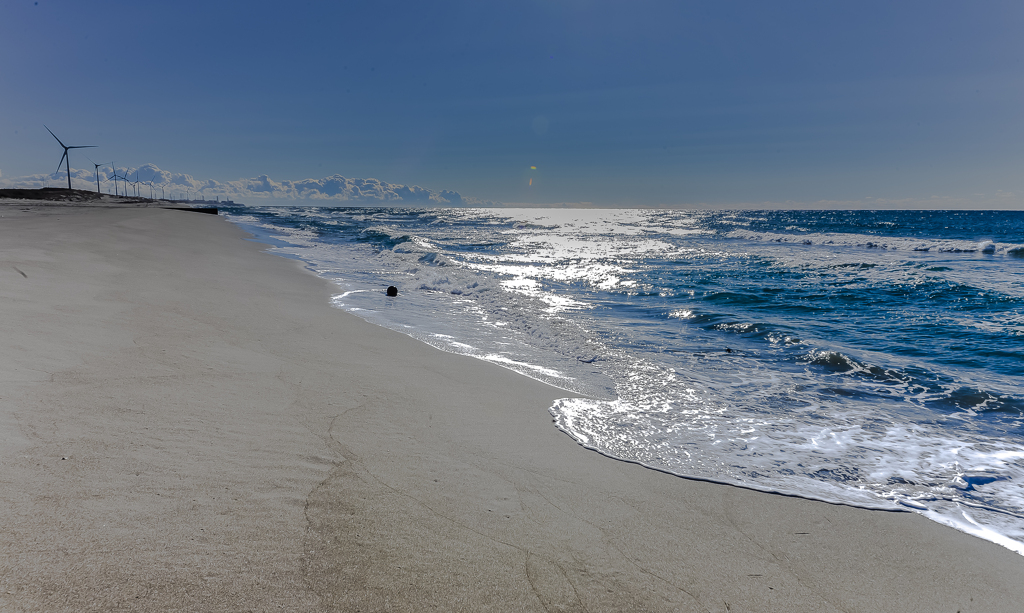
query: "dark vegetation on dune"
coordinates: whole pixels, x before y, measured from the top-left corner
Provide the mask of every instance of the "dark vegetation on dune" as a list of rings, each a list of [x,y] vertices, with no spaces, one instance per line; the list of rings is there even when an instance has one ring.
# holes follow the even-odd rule
[[[14,188],[0,189],[0,198],[58,201],[87,202],[110,200],[115,198],[119,201],[142,202],[155,202],[148,198],[124,197],[101,194],[96,191],[48,187],[35,189]]]
[[[91,202],[127,203],[146,203],[187,202],[182,200],[159,199],[98,193],[92,190],[87,190],[48,187],[44,188],[10,188],[0,189],[0,198],[27,200],[37,200],[59,202],[76,202],[80,203]],[[191,202],[203,203],[203,201],[196,200]]]

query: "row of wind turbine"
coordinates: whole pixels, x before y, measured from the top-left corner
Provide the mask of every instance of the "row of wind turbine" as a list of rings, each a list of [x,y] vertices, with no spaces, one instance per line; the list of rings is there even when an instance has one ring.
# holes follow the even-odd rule
[[[66,146],[48,127],[44,125],[47,130],[57,141],[63,149],[63,155],[58,164],[57,169],[59,171],[61,164],[65,165],[69,192],[72,188],[70,170],[70,159],[69,152],[71,149],[86,148],[94,148],[97,146]],[[117,182],[119,179],[124,181],[124,195],[128,196],[128,183],[131,182],[133,186],[133,190],[138,196],[138,172],[136,169],[136,181],[132,182],[128,180],[128,170],[125,171],[125,176],[118,176],[113,161],[110,165],[115,188],[115,194],[119,195]],[[97,193],[101,192],[98,170],[99,167],[105,165],[93,162],[97,185]]]
[[[129,179],[131,172],[127,167],[122,175],[118,175],[114,162],[110,162],[111,176],[108,180],[114,180],[115,195],[121,196],[118,184],[119,179],[124,183],[124,196],[128,196],[128,187],[131,183],[133,194],[138,198],[141,192],[140,184],[148,184],[150,188],[150,195],[152,199],[154,186],[151,180],[147,182],[139,180],[138,169],[134,170],[136,179],[133,181]],[[61,165],[65,165],[68,183],[68,191],[72,190],[70,170],[70,158],[69,153],[70,149],[93,148],[97,146],[66,146],[47,126],[43,126],[57,141],[63,149],[63,154],[57,167],[58,172]],[[99,167],[108,165],[92,162],[94,166],[95,175],[97,186],[97,194],[101,193],[100,180],[98,172]],[[191,199],[191,190],[186,189],[186,199]],[[159,185],[161,192],[161,198],[164,198],[164,185]]]

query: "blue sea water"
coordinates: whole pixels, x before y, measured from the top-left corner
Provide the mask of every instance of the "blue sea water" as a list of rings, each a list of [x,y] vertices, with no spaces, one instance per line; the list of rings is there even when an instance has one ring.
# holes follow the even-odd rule
[[[569,209],[431,209],[296,207],[237,207],[223,209],[228,218],[274,245],[271,251],[299,259],[338,285],[335,306],[448,351],[476,356],[574,392],[549,408],[555,425],[583,445],[604,454],[684,476],[871,508],[912,511],[1024,553],[1024,212],[960,211],[717,211]],[[397,299],[384,296],[388,284],[399,287]]]

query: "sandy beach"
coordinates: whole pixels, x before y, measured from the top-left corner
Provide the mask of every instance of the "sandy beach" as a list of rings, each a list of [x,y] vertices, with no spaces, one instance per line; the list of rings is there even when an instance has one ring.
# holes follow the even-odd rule
[[[445,353],[329,306],[335,287],[287,259],[267,254],[241,230],[217,216],[134,206],[71,207],[28,201],[0,201],[0,518],[0,611],[827,611],[1017,612],[1024,601],[1024,557],[910,513],[870,511],[674,477],[587,451],[554,427],[547,407],[567,393],[482,361]]]

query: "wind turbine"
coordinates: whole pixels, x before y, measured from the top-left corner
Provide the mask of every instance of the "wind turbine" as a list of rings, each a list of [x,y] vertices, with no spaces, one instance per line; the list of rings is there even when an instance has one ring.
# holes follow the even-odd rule
[[[116,169],[113,162],[111,162],[112,178],[114,182],[115,192],[115,196],[120,196],[119,189],[117,181],[118,177],[116,174]]]
[[[100,187],[100,183],[98,173],[98,169],[101,164],[98,164],[94,162],[91,163],[95,163],[94,164],[96,176],[97,188],[97,194],[101,194]]]
[[[67,146],[63,144],[49,128],[44,125],[44,126],[48,131],[57,141],[64,150],[61,160],[58,164],[57,170],[59,170],[59,166],[67,160],[66,168],[68,180],[68,188],[70,192],[72,190],[69,163],[69,150],[73,148],[93,148],[97,146]]]
[[[124,174],[120,177],[124,184],[124,193],[125,197],[128,197],[128,186],[129,182],[128,177],[130,173],[130,169],[126,167]]]

